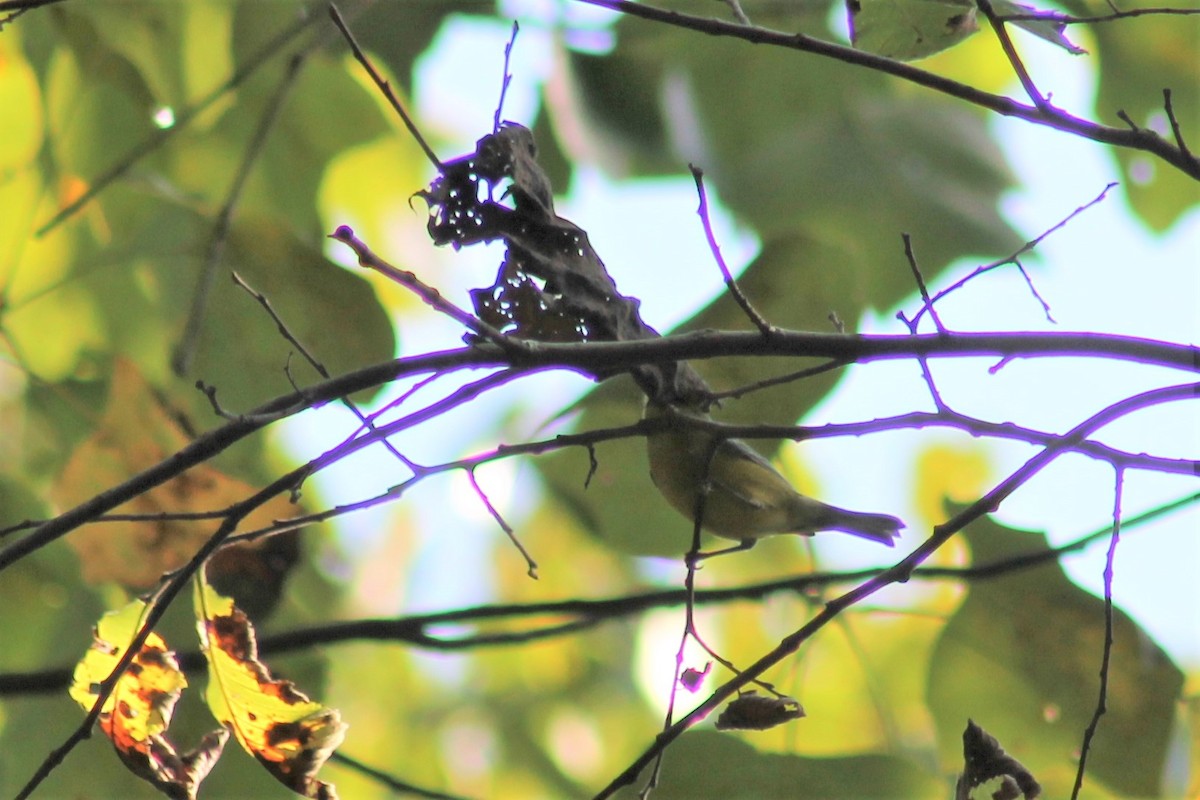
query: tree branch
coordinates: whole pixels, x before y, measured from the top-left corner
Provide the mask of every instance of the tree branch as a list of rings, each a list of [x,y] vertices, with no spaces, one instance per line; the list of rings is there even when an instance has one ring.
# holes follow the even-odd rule
[[[1132,130],[1107,126],[1076,117],[1060,109],[1023,104],[1005,96],[992,94],[904,63],[798,33],[788,33],[669,11],[629,0],[575,0],[655,22],[711,35],[732,37],[755,44],[764,44],[811,53],[894,76],[1005,116],[1011,116],[1098,142],[1151,153],[1194,179],[1200,180],[1200,160],[1150,130],[1141,128]]]

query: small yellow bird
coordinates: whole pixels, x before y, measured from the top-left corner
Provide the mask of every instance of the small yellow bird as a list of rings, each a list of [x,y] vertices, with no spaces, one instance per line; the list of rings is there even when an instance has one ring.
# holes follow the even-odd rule
[[[741,542],[739,546],[701,555],[706,556],[751,548],[759,537],[783,533],[807,535],[826,530],[840,531],[892,546],[904,523],[894,516],[845,510],[801,495],[767,460],[740,439],[721,440],[713,454],[714,433],[677,419],[682,416],[709,421],[709,415],[675,405],[670,408],[652,401],[646,403],[645,419],[675,417],[677,422],[665,430],[646,437],[651,479],[670,505],[690,520],[695,520],[698,497],[706,477],[709,489],[704,499],[702,527],[719,536]]]

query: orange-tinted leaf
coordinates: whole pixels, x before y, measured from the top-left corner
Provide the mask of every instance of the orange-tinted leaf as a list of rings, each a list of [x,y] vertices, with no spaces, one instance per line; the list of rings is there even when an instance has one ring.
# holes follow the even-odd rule
[[[169,797],[192,800],[199,786],[219,757],[228,735],[224,729],[207,734],[193,751],[180,754],[164,734],[170,723],[174,708],[187,682],[174,657],[157,634],[152,632],[103,705],[98,724],[112,742],[123,763],[135,774],[149,782]],[[76,667],[70,694],[85,710],[91,710],[99,694],[98,687],[110,675],[138,630],[145,611],[145,602],[133,601],[121,609],[104,615],[96,626],[92,647]]]
[[[71,507],[102,492],[166,458],[187,444],[187,440],[132,362],[119,359],[114,362],[112,382],[104,415],[94,433],[76,449],[53,490],[54,501],[62,507]],[[91,525],[74,532],[67,539],[79,555],[85,580],[91,582],[116,581],[135,590],[155,586],[163,574],[182,566],[213,533],[218,523],[214,520],[158,520],[153,522]],[[207,465],[199,465],[115,509],[114,513],[159,514],[221,510],[253,493],[254,488]],[[262,527],[279,518],[292,516],[296,509],[281,497],[257,510],[243,522],[243,529]],[[238,545],[256,554],[260,545]]]
[[[346,727],[341,721],[339,713],[310,700],[289,681],[273,679],[265,666],[258,659],[254,629],[245,615],[227,598],[221,596],[201,578],[196,580],[195,601],[201,643],[209,663],[209,683],[205,699],[217,720],[231,728],[242,746],[285,786],[308,798],[337,798],[333,786],[316,779],[315,775],[343,739]]]

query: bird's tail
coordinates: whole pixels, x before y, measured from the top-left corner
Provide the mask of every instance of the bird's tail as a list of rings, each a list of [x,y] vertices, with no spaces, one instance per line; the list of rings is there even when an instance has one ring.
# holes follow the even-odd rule
[[[831,513],[827,529],[843,532],[882,543],[888,546],[893,546],[895,540],[905,526],[902,520],[890,515],[852,511],[830,506],[829,509]]]

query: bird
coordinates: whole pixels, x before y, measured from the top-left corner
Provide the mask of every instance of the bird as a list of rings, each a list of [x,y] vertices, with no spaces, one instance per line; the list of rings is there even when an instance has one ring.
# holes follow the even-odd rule
[[[647,400],[644,416],[647,420],[666,418],[671,421],[665,428],[646,435],[651,480],[669,504],[693,523],[699,511],[702,528],[718,536],[740,542],[737,546],[697,555],[701,558],[752,548],[761,536],[790,533],[810,536],[819,531],[839,531],[893,547],[905,522],[891,515],[853,511],[834,506],[800,494],[770,462],[740,439],[721,438],[711,430],[688,423],[688,419],[711,421],[709,414],[686,406]],[[698,502],[703,492],[703,506]]]

